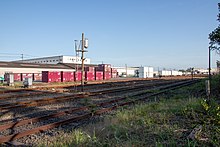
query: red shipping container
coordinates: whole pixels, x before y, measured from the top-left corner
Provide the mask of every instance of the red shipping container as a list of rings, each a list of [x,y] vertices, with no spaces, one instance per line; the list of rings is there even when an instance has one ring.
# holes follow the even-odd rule
[[[61,71],[61,82],[69,82],[74,81],[75,76],[74,78],[74,72],[67,72]]]
[[[75,81],[81,81],[82,72],[80,71],[76,71],[78,72],[73,72],[75,73],[74,78],[75,76]],[[84,74],[84,76],[85,76],[85,75]]]
[[[103,72],[101,71],[96,71],[95,74],[95,80],[103,80]]]
[[[94,72],[95,71],[95,67],[85,67],[85,71],[88,72]]]
[[[21,76],[21,80],[24,81],[26,77],[27,78],[33,78],[33,73],[22,73]]]
[[[108,80],[111,79],[111,72],[109,72],[105,71],[104,73],[103,71],[103,78],[104,80]]]
[[[61,73],[56,71],[42,71],[42,82],[61,82]]]
[[[42,81],[42,73],[34,73],[33,76],[33,81]]]
[[[111,72],[111,65],[109,64],[99,64],[97,68],[95,69],[98,71],[104,71]]]
[[[21,73],[14,73],[14,81],[21,81]]]
[[[87,81],[91,81],[95,80],[95,76],[94,72],[85,72],[85,80]]]

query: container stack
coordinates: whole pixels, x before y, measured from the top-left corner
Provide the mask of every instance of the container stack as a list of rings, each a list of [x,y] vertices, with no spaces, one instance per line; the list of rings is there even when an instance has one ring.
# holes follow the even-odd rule
[[[85,80],[88,81],[94,81],[95,79],[95,67],[85,67]]]
[[[42,82],[61,82],[61,73],[56,71],[42,71]]]
[[[74,72],[67,72],[61,71],[61,82],[73,82],[75,79]]]
[[[103,79],[106,80],[111,79],[111,65],[109,64],[99,64],[96,70],[97,71],[102,71],[103,73]]]
[[[95,80],[103,80],[103,72],[101,71],[96,71],[95,74]]]

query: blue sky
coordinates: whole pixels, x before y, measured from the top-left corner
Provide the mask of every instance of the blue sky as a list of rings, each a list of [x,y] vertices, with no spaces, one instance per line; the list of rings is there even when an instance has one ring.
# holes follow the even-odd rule
[[[129,66],[150,66],[164,68],[174,68],[179,69],[191,67],[197,67],[208,68],[208,34],[218,26],[217,18],[218,10],[217,3],[220,1],[214,0],[124,0],[86,0],[82,1],[76,0],[19,0],[15,1],[11,0],[0,0],[0,60],[5,61],[21,59],[21,54],[24,54],[25,59],[29,58],[56,55],[75,55],[74,48],[74,40],[80,40],[82,32],[85,32],[85,37],[89,39],[89,47],[85,57],[91,58],[92,63],[109,63],[115,66],[125,66],[126,63]],[[212,54],[212,67],[216,66],[215,62],[220,58],[214,51]]]

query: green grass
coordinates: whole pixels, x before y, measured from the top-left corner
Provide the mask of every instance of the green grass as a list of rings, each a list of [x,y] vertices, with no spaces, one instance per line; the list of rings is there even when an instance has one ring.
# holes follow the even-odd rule
[[[200,83],[189,87],[171,91],[157,98],[161,101],[148,103],[140,103],[135,105],[122,108],[115,113],[115,115],[105,117],[104,120],[97,123],[87,125],[82,128],[74,130],[66,136],[54,138],[53,143],[48,144],[44,144],[41,146],[104,146],[108,147],[115,146],[184,146],[192,147],[190,146],[220,146],[220,105],[213,100],[209,102],[205,101],[204,86],[204,80]],[[217,77],[213,83],[212,88],[216,90],[219,84],[219,77]],[[189,136],[193,131],[198,128],[201,130],[195,132],[192,139]],[[217,94],[212,97],[218,97],[218,92]]]

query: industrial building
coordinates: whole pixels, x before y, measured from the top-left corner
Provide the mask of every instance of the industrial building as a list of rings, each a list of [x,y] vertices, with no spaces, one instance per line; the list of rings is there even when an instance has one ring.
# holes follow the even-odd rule
[[[138,77],[138,73],[139,67],[113,67],[118,70],[117,71],[117,72],[120,77]]]
[[[80,64],[81,64],[82,60],[81,61],[81,57],[71,56],[66,56],[60,55],[62,56],[54,56],[46,57],[38,58],[23,60],[15,61],[17,62],[30,63],[45,64],[52,64],[65,63]],[[86,64],[90,64],[90,60],[89,58],[85,58],[84,63]]]
[[[53,65],[55,64],[34,64],[26,63],[10,62],[2,62],[1,60],[0,65],[0,77],[4,77],[4,74],[7,73],[42,73],[42,71],[72,71],[72,72],[76,70],[72,68],[61,64]]]
[[[118,70],[117,71],[117,72],[120,77],[132,77],[147,78],[153,78],[154,74],[153,71],[153,67],[113,67]]]
[[[138,72],[139,75],[139,78],[153,78],[154,76],[153,67],[139,67],[139,72],[138,70],[139,74]]]

